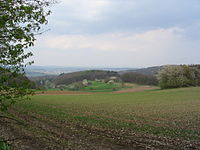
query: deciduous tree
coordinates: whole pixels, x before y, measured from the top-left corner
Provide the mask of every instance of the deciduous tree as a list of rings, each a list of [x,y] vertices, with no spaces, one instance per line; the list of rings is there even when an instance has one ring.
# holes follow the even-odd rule
[[[163,69],[161,70],[157,76],[159,81],[159,84],[162,89],[171,88],[185,87],[194,86],[198,86],[200,82],[199,81],[200,73],[199,69],[195,67],[191,67],[186,65],[181,65],[179,66],[167,66]]]
[[[13,104],[18,100],[23,98],[31,93],[27,84],[18,84],[14,79],[12,84],[9,84],[10,79],[13,79],[23,75],[25,66],[34,63],[32,62],[25,63],[26,59],[33,55],[31,52],[25,52],[26,49],[34,45],[34,41],[36,40],[36,35],[41,33],[41,26],[47,24],[47,16],[50,15],[50,11],[44,8],[55,2],[47,0],[0,0],[0,111],[6,110],[9,106]]]

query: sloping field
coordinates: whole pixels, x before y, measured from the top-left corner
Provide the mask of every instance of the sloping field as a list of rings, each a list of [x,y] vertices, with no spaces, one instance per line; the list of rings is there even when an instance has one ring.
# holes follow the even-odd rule
[[[7,120],[1,120],[0,138],[17,138],[10,142],[15,149],[21,149],[32,150],[30,149],[40,150],[49,149],[47,150],[82,149],[130,149],[200,149],[200,87],[193,88],[188,88],[165,90],[155,90],[139,92],[127,93],[96,94],[88,95],[37,95],[32,97],[32,100],[19,103],[9,111],[10,115],[16,118],[19,122]]]
[[[111,89],[93,90],[89,90],[83,91],[85,90],[79,91],[74,91],[62,90],[64,91],[58,90],[54,90],[42,91],[38,91],[37,90],[36,95],[84,95],[101,94],[105,94],[122,93],[139,92],[143,91],[148,90],[158,89],[159,88],[155,86],[141,85],[130,84],[130,87],[124,88],[114,91]]]

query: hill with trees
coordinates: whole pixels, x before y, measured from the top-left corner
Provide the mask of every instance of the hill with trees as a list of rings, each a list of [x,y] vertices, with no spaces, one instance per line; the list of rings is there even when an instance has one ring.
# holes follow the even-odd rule
[[[71,73],[61,74],[55,78],[53,82],[56,84],[54,85],[59,85],[63,84],[67,85],[72,83],[81,81],[85,79],[90,80],[101,79],[105,79],[113,76],[118,77],[119,77],[119,74],[117,72],[111,71],[94,70],[89,70],[91,71],[83,71]]]
[[[186,73],[184,73],[184,71],[180,69],[181,68],[186,65],[170,65],[168,66],[162,66],[152,67],[140,69],[116,72],[116,71],[94,70],[81,71],[70,73],[63,73],[57,76],[51,75],[47,76],[35,77],[29,78],[36,83],[37,87],[42,89],[45,88],[45,89],[52,88],[69,85],[75,83],[81,82],[84,80],[93,81],[97,79],[103,79],[105,83],[112,79],[110,78],[112,77],[116,77],[118,83],[119,82],[125,82],[144,85],[159,85],[163,88],[161,85],[169,79],[171,83],[173,78],[173,80],[174,84],[180,80],[183,81],[183,77]],[[186,85],[184,84],[180,85],[180,87],[185,86],[193,86],[200,85],[199,82],[199,75],[200,65],[188,65],[190,66],[186,66],[189,68],[190,76],[187,72],[187,76],[188,77],[184,77],[185,81],[185,78],[189,78],[191,84],[189,84],[189,80]],[[170,67],[171,68],[179,68],[174,70],[170,72],[165,69]],[[174,85],[170,87],[174,87],[178,87]],[[195,76],[195,79],[192,77]],[[182,75],[181,77],[178,75]]]
[[[153,75],[158,74],[159,71],[163,68],[165,67],[163,66],[153,66],[155,67],[151,67],[136,69],[132,70],[120,71],[119,74],[131,73],[132,72],[141,74],[146,75]]]
[[[152,75],[140,74],[142,73],[134,72],[127,72],[129,73],[125,73],[121,75],[121,78],[123,82],[127,82],[132,83],[146,85],[158,85],[158,81],[156,77]]]

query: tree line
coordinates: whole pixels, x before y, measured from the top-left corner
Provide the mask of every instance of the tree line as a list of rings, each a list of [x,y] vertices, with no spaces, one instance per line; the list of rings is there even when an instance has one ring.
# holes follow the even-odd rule
[[[121,75],[121,80],[124,82],[128,82],[137,84],[148,85],[158,85],[158,81],[156,77],[152,75],[147,75],[135,72],[127,72],[129,73],[125,73]]]

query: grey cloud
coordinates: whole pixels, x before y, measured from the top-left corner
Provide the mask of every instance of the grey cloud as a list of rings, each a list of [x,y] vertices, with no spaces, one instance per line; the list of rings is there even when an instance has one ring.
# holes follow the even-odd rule
[[[78,33],[87,34],[96,34],[109,32],[122,31],[132,31],[153,29],[163,27],[161,28],[166,28],[176,26],[180,26],[182,27],[187,26],[195,22],[200,21],[200,1],[196,0],[108,0],[110,3],[106,8],[102,9],[100,16],[96,16],[102,19],[92,20],[85,20],[73,15],[74,10],[77,5],[77,1],[73,2],[69,5],[67,5],[68,1],[59,4],[53,9],[54,14],[50,19],[50,26],[54,33],[61,34],[63,33],[68,34]],[[83,14],[75,14],[81,16],[85,14]]]
[[[71,47],[67,45],[65,50],[63,43],[59,44],[59,39],[56,47],[49,47],[48,42],[45,46],[45,37],[39,39],[40,43],[38,43],[34,49],[39,49],[35,51],[34,50],[36,65],[52,65],[71,66],[90,66],[91,64],[94,66],[106,66],[108,65],[117,67],[122,66],[130,67],[139,66],[148,66],[165,64],[194,63],[200,63],[200,10],[200,0],[103,0],[110,2],[106,6],[98,8],[99,13],[95,17],[95,14],[90,17],[84,17],[85,14],[88,15],[85,8],[80,7],[87,7],[87,5],[79,5],[78,2],[84,1],[82,2],[96,1],[94,0],[63,0],[63,3],[58,4],[52,8],[53,13],[51,17],[49,17],[49,24],[47,28],[52,29],[48,34],[44,33],[46,37],[53,37],[53,41],[57,42],[55,36],[66,36],[66,41],[72,41]],[[148,33],[141,37],[141,38],[137,36],[128,42],[122,42],[132,35],[141,35],[145,33]],[[112,42],[112,38],[103,35],[112,34],[117,35],[119,33],[125,35],[121,37],[116,36]],[[184,30],[180,33],[170,32],[164,32],[176,28]],[[106,47],[106,42],[109,50],[110,46],[114,51],[101,51],[102,45]],[[124,50],[124,46],[127,49],[137,49],[134,51],[128,51]],[[153,31],[160,31],[155,34],[148,34]],[[80,39],[80,36],[86,37],[86,41]],[[84,10],[79,12],[79,8]],[[48,55],[48,57],[43,57],[44,55]],[[95,11],[96,6],[92,9]],[[121,42],[119,38],[123,39]],[[121,49],[117,51],[115,51],[116,49]],[[107,42],[111,39],[110,43]],[[141,48],[144,52],[140,50]]]

